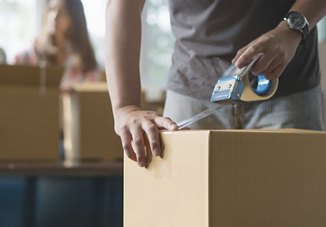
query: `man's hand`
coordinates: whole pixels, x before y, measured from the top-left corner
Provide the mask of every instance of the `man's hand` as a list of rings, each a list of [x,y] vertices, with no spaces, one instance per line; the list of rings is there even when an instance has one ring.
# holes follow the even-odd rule
[[[264,74],[267,78],[272,80],[278,78],[283,72],[287,66],[293,58],[297,48],[299,46],[301,39],[301,33],[291,30],[285,22],[281,22],[276,28],[262,35],[238,51],[235,57],[232,61],[239,69],[250,63],[254,57],[258,55],[263,55],[257,62],[252,69],[252,72],[256,75],[260,73]]]
[[[130,105],[118,109],[115,113],[115,129],[116,133],[120,136],[122,143],[123,149],[127,156],[131,159],[138,162],[139,166],[143,167],[146,166],[147,160],[147,156],[146,151],[149,152],[148,149],[150,149],[153,155],[157,156],[161,155],[161,149],[159,137],[159,129],[176,130],[178,128],[175,122],[168,118],[162,117],[156,114],[155,112],[143,110],[136,106]],[[148,148],[147,143],[149,146]]]

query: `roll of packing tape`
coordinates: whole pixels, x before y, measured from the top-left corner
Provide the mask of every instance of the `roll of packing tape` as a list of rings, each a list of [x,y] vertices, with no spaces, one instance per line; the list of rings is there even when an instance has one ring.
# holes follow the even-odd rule
[[[248,102],[253,101],[257,101],[270,99],[275,93],[278,87],[279,80],[278,79],[270,81],[269,82],[270,84],[268,90],[262,92],[259,90],[253,88],[250,81],[249,73],[247,73],[242,79],[244,86],[244,87],[240,100]]]
[[[278,87],[279,80],[278,79],[274,80],[268,80],[265,76],[261,74],[257,76],[253,76],[256,80],[256,85],[254,88],[250,79],[251,71],[251,69],[261,56],[258,56],[247,66],[241,69],[240,70],[239,78],[242,80],[244,86],[240,100],[248,102],[255,101],[266,100],[271,98],[275,93]]]

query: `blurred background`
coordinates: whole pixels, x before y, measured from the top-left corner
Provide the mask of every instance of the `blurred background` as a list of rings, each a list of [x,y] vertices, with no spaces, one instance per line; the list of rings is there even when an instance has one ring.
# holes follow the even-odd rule
[[[167,71],[170,64],[170,57],[173,46],[173,38],[171,33],[167,1],[163,0],[148,0],[143,15],[144,19],[144,30],[142,56],[142,62],[141,66],[143,83],[146,89],[155,91],[164,89]],[[0,45],[5,51],[7,56],[7,60],[9,64],[13,63],[16,54],[30,46],[41,29],[42,13],[46,5],[47,0],[0,0]],[[88,29],[92,44],[95,51],[97,61],[100,67],[104,68],[104,50],[103,52],[105,29],[105,16],[106,0],[96,0],[96,4],[93,0],[82,0],[88,25]]]

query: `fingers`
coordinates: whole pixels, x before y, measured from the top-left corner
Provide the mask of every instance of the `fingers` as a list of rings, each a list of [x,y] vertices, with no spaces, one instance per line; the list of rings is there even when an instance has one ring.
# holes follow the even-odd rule
[[[151,151],[154,156],[158,156],[161,155],[161,150],[159,136],[159,131],[157,127],[153,122],[149,121],[144,123],[143,128],[146,135],[147,136]]]
[[[279,37],[284,35],[282,32],[283,30],[274,29],[262,35],[238,51],[232,62],[236,67],[241,68],[247,65],[257,56],[261,54],[261,57],[252,68],[251,70],[253,74],[257,75],[262,73],[269,79],[276,79],[281,76],[282,73],[293,57],[297,47],[294,42],[294,45],[285,35],[284,39]]]
[[[144,167],[146,166],[146,161],[145,146],[143,134],[143,129],[142,131],[141,127],[134,127],[130,129],[130,130],[132,137],[131,143],[134,154],[135,153],[139,166]]]
[[[277,66],[271,71],[265,74],[268,79],[273,80],[279,78],[280,76],[284,71],[286,67],[286,65],[282,64],[280,64]]]
[[[235,63],[238,59],[244,52],[247,48],[247,46],[244,47],[239,50],[238,50],[236,55],[232,61],[232,64],[236,64]]]
[[[253,45],[253,46],[246,47],[243,51],[242,49],[238,54],[237,52],[237,57],[231,62],[235,62],[234,63],[237,68],[241,68],[247,65],[251,62],[253,58],[259,54],[263,53],[262,52],[261,48],[258,46]]]
[[[156,117],[157,124],[152,120],[147,119],[143,119],[135,124],[125,128],[120,131],[120,136],[122,143],[123,149],[126,155],[132,160],[137,162],[140,167],[145,167],[147,163],[147,153],[146,148],[145,139],[148,139],[149,148],[153,155],[154,156],[160,156],[162,153],[160,144],[159,133],[159,127],[165,128],[173,130],[178,128],[174,122],[167,118],[160,117]]]
[[[263,55],[262,55],[259,60],[255,63],[251,69],[251,72],[255,75],[259,75],[257,74],[263,73],[267,71],[270,71],[270,67],[272,66],[273,62],[276,62],[273,56]]]
[[[271,56],[263,55],[259,60],[252,68],[251,70],[254,75],[262,74],[266,76],[266,78],[272,80],[276,79],[281,75],[284,70],[283,65],[281,58],[275,55],[269,55]]]
[[[162,129],[173,130],[171,131],[176,130],[178,129],[178,128],[177,124],[173,121],[170,118],[157,116],[157,117],[154,118],[154,121],[157,126]]]
[[[267,78],[272,80],[277,78],[281,75],[285,68],[283,63],[282,60],[283,58],[281,54],[276,54],[273,52],[264,52],[264,54],[260,53],[261,48],[258,48],[254,46],[250,47],[246,47],[239,50],[236,56],[233,60],[234,64],[239,68],[241,68],[250,63],[253,58],[260,54],[263,56],[255,63],[251,70],[254,75],[263,74],[267,77]]]
[[[159,133],[159,129],[177,130],[178,128],[175,122],[168,118],[162,117],[158,115],[154,112],[137,109],[123,109],[126,111],[121,111],[119,115],[117,115],[115,129],[117,134],[120,136],[124,152],[132,160],[138,162],[139,166],[144,167],[149,163],[147,163],[150,159],[150,152],[155,156],[160,156],[162,153],[160,143]]]
[[[135,161],[140,165],[138,166],[144,167],[146,164],[146,157],[145,153],[143,132],[141,128],[139,127],[133,127],[129,128],[125,127],[127,128],[122,129],[120,133],[120,136],[124,152],[131,160]]]
[[[131,160],[136,161],[137,161],[137,158],[135,153],[132,147],[131,142],[132,138],[130,132],[126,130],[122,130],[120,134],[120,138],[121,138],[122,145],[124,152]]]
[[[177,130],[177,126],[175,122],[174,122],[169,118],[159,116],[155,116],[153,120],[143,121],[143,123],[142,127],[148,139],[151,151],[154,156],[160,156],[162,153],[160,144],[159,133],[159,128],[162,128],[170,130]]]

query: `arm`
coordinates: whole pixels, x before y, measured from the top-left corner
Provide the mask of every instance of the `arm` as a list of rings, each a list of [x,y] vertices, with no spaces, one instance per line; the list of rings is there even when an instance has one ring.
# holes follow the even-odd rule
[[[106,68],[107,78],[115,122],[115,130],[121,139],[123,148],[128,157],[138,162],[139,166],[145,166],[146,162],[145,144],[148,142],[153,155],[157,156],[161,154],[159,139],[159,130],[160,128],[173,130],[177,128],[175,123],[169,119],[159,116],[154,112],[142,110],[140,107],[140,97],[141,87],[140,82],[139,63],[141,36],[141,14],[145,0],[109,0],[108,3],[106,17]]]
[[[281,21],[277,27],[254,40],[246,46],[239,50],[232,62],[238,67],[241,68],[251,61],[252,58],[258,54],[262,54],[262,57],[253,68],[253,72],[256,74],[261,73],[265,74],[270,79],[275,79],[279,77],[293,58],[297,48],[299,46],[301,39],[301,35],[300,33],[289,28],[285,21]],[[309,23],[309,31],[326,15],[326,0],[297,0],[289,11],[295,11],[299,12],[306,17]]]

